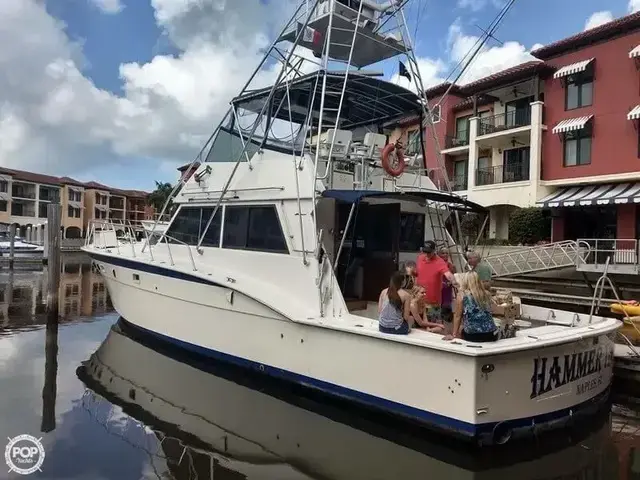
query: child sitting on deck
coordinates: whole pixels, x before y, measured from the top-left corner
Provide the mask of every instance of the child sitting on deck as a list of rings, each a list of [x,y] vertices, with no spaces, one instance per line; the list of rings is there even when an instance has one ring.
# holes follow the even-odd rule
[[[434,333],[444,333],[444,326],[437,323],[431,322],[427,319],[426,312],[427,306],[425,298],[425,290],[423,286],[414,285],[409,292],[411,296],[410,303],[410,313],[415,323],[418,327],[426,329],[426,331]]]

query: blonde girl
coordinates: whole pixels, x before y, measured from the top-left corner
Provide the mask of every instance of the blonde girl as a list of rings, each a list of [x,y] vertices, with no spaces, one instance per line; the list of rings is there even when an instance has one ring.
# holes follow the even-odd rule
[[[453,335],[445,338],[461,338],[468,341],[477,342],[487,342],[497,340],[497,328],[491,313],[491,295],[484,287],[477,273],[472,271],[461,275],[459,281],[460,287],[455,301],[454,310]]]

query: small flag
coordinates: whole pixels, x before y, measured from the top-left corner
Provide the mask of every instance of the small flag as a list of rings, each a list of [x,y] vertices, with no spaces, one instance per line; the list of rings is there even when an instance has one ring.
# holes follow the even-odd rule
[[[321,32],[312,28],[307,26],[304,29],[302,36],[302,41],[307,43],[311,43],[314,45],[319,45],[322,39]],[[303,26],[300,22],[298,25],[298,32]]]
[[[412,79],[411,75],[408,71],[406,67],[403,62],[399,61],[399,75],[406,77],[411,83]]]

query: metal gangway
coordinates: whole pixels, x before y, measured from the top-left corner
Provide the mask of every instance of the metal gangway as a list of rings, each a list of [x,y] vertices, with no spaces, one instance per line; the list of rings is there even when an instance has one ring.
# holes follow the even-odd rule
[[[517,250],[485,256],[483,261],[491,268],[493,277],[499,277],[515,275],[573,267],[584,262],[590,255],[589,245],[569,240],[522,248]]]

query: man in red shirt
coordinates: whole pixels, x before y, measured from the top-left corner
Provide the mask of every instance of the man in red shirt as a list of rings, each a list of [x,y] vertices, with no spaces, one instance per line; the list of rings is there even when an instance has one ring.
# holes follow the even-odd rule
[[[427,305],[427,320],[434,322],[442,322],[442,294],[443,278],[446,278],[455,287],[457,287],[457,283],[446,262],[436,254],[436,243],[430,240],[426,242],[422,251],[417,258],[417,276],[416,283],[426,289],[425,298]]]

